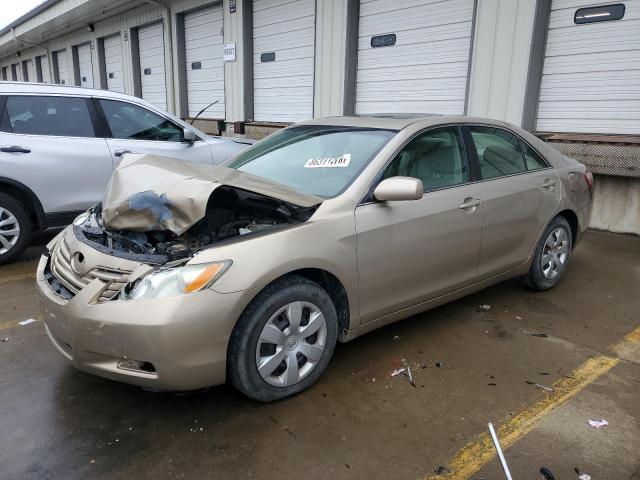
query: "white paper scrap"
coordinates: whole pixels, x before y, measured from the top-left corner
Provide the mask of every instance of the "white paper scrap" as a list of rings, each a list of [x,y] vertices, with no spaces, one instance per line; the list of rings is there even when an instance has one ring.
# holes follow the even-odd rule
[[[27,319],[20,322],[19,321],[19,325],[23,326],[27,325],[36,321],[37,320],[31,319]]]
[[[602,427],[607,426],[609,425],[608,421],[604,419],[599,419],[601,420],[589,420],[588,422],[591,426],[597,428],[595,429],[599,429]]]

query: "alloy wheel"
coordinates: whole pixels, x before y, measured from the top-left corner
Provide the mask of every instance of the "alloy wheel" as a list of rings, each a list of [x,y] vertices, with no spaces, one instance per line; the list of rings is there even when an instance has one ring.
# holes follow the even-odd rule
[[[308,375],[317,365],[320,361],[324,352],[327,338],[327,327],[325,317],[317,306],[309,302],[297,301],[288,304],[281,308],[267,321],[260,334],[256,348],[256,366],[261,377],[271,385],[279,387],[287,387],[296,384]]]
[[[543,247],[541,258],[541,266],[544,277],[548,279],[554,279],[561,274],[565,267],[569,254],[569,240],[566,231],[562,228],[556,228],[548,236]]]
[[[5,254],[15,246],[19,239],[20,235],[20,227],[17,218],[7,209],[0,207],[0,255]]]

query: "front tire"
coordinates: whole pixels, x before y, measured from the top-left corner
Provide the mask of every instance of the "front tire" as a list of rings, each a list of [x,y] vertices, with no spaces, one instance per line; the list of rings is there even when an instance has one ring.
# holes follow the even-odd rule
[[[236,388],[249,397],[264,402],[276,401],[301,392],[313,384],[324,371],[331,357],[337,340],[338,330],[337,314],[333,303],[327,292],[317,284],[303,277],[293,275],[272,283],[260,292],[244,311],[230,338],[227,360],[227,372],[229,380]]]
[[[536,248],[532,264],[529,271],[523,278],[523,282],[528,288],[538,291],[548,290],[556,285],[565,273],[572,249],[573,241],[571,229],[567,220],[564,217],[560,216],[553,219],[547,227],[542,235]]]
[[[30,243],[32,233],[30,220],[27,212],[23,205],[12,197],[4,193],[0,193],[0,264],[8,263],[14,260],[23,253]]]

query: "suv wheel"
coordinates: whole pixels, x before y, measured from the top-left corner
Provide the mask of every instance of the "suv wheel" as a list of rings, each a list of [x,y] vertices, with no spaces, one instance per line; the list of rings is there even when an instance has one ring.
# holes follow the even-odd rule
[[[12,197],[6,194],[0,193],[0,264],[8,263],[20,255],[26,248],[29,244],[31,236],[31,226],[28,214],[23,205]]]
[[[558,283],[566,270],[572,248],[572,236],[571,229],[567,220],[561,216],[552,220],[545,230],[536,248],[533,261],[529,271],[523,278],[524,284],[531,289],[539,291],[550,289]]]
[[[300,276],[291,276],[276,282],[263,290],[250,304],[243,313],[230,339],[227,365],[228,377],[232,384],[246,395],[260,401],[267,402],[278,400],[300,392],[313,384],[323,372],[331,357],[337,340],[338,326],[336,310],[328,293],[317,284]]]

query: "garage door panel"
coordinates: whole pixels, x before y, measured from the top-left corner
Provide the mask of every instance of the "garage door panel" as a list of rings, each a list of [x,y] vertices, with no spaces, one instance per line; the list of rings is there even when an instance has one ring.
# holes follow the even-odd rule
[[[384,14],[369,14],[361,9],[360,16],[360,32],[364,35],[375,35],[385,31],[390,32],[400,32],[417,29],[449,25],[455,25],[463,19],[471,21],[473,13],[473,2],[468,0],[448,0],[448,1],[411,8],[406,8],[403,2],[385,2],[391,5],[396,5],[394,9],[390,9]]]
[[[628,0],[621,2],[625,4],[625,16],[621,20],[578,25],[573,22],[576,9],[590,5],[582,2],[553,0],[538,107],[537,130],[546,131],[600,133],[637,133],[640,116],[640,0]]]
[[[69,70],[67,52],[65,50],[56,52],[57,60],[58,72],[59,84],[70,85],[69,78]]]
[[[279,121],[292,122],[311,118],[313,114],[313,105],[315,38],[315,0],[254,0],[254,24],[253,33],[254,55],[254,119],[260,121]],[[275,61],[262,62],[262,53],[275,53]]]
[[[107,88],[112,91],[124,93],[124,83],[122,57],[122,43],[120,35],[116,35],[108,38],[105,38],[103,42],[106,79],[107,83]]]
[[[212,119],[225,119],[223,41],[222,30],[223,22],[222,5],[217,5],[187,14],[184,18],[185,36],[185,46],[188,116],[193,118],[203,109],[213,102],[218,100],[218,103],[206,109],[199,118]],[[199,68],[193,68],[196,63]]]
[[[363,113],[430,112],[462,114],[464,110],[474,4],[473,0],[430,1],[424,0],[412,0],[405,2],[390,2],[383,0],[361,1],[358,48],[358,65],[356,87],[356,113]],[[371,47],[372,37],[391,33],[395,34],[395,45],[375,48]]]
[[[40,61],[42,76],[42,82],[45,83],[52,83],[51,81],[49,67],[49,63],[47,55],[44,55],[40,57]]]
[[[141,94],[143,99],[153,104],[159,108],[166,110],[167,106],[167,96],[165,63],[164,29],[162,23],[158,23],[147,26],[138,29],[138,37],[140,56]],[[150,74],[145,74],[146,70]]]

